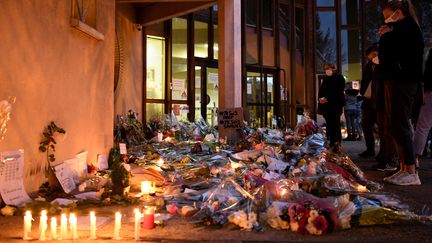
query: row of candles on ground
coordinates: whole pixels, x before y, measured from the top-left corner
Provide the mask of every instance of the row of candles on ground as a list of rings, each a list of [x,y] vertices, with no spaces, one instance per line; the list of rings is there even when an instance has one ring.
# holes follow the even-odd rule
[[[39,221],[39,240],[49,240],[74,239],[78,239],[77,224],[78,223],[77,216],[73,213],[69,214],[69,219],[66,214],[62,214],[60,220],[60,235],[57,234],[57,217],[51,217],[50,228],[50,238],[47,237],[48,225],[48,220],[47,211],[43,209]],[[141,220],[143,217],[143,229],[150,229],[154,228],[154,208],[145,208],[143,212],[138,209],[134,209],[134,238],[138,241],[140,240]],[[23,240],[29,240],[33,239],[30,236],[32,225],[32,215],[30,211],[26,211],[24,218],[24,229]],[[120,212],[115,212],[115,218],[113,236],[113,240],[121,240],[120,234],[122,215]],[[96,239],[96,217],[95,212],[91,211],[89,216],[90,224],[90,239]]]

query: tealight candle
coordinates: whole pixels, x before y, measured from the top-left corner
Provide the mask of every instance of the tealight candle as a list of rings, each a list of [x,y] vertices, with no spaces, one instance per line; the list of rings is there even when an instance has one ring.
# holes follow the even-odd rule
[[[120,235],[121,223],[122,216],[120,212],[116,212],[115,215],[114,232],[113,239],[115,240],[119,240],[121,239]]]
[[[23,240],[29,240],[31,239],[30,235],[32,224],[32,215],[30,211],[26,211],[24,218],[24,227]]]
[[[149,195],[151,192],[152,185],[151,181],[141,181],[141,193],[144,195]]]
[[[154,209],[152,208],[147,208],[144,210],[143,221],[143,227],[146,229],[153,229],[154,227]]]
[[[47,222],[48,221],[47,212],[46,210],[42,210],[39,222],[39,240],[43,241],[46,240],[46,231],[48,227]]]
[[[90,213],[90,239],[96,239],[96,218],[95,213],[96,212],[92,211]]]
[[[69,217],[70,228],[72,236],[72,239],[78,239],[77,228],[77,218],[75,214],[73,213],[71,213]]]
[[[50,223],[51,229],[51,239],[53,240],[57,239],[57,222],[56,217],[52,217],[51,220],[51,225]]]
[[[62,214],[61,216],[60,235],[61,239],[66,239],[67,237],[67,228],[68,220],[66,214]]]
[[[134,237],[136,241],[139,241],[140,239],[140,232],[141,216],[141,212],[137,209],[134,210],[135,214],[135,237]]]

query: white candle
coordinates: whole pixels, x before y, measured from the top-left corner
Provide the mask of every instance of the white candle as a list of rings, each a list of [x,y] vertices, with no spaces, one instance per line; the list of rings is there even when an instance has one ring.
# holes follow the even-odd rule
[[[66,239],[67,237],[67,228],[68,220],[66,214],[62,214],[61,217],[60,234],[60,238],[62,239]]]
[[[30,211],[26,211],[24,218],[24,227],[23,240],[29,240],[32,238],[29,235],[31,231],[32,223],[32,216]]]
[[[69,217],[70,228],[72,236],[72,239],[78,239],[77,228],[77,218],[75,214],[73,213],[71,213]]]
[[[141,181],[141,193],[144,195],[149,195],[151,191],[152,184],[151,181]]]
[[[120,235],[121,223],[122,216],[120,212],[116,212],[115,215],[114,233],[113,238],[115,240],[119,240],[121,239]]]
[[[47,212],[46,210],[42,210],[39,222],[39,240],[43,241],[46,240],[46,231],[48,227],[47,220],[48,222]]]
[[[140,239],[140,234],[141,218],[141,212],[137,209],[134,210],[135,214],[135,237],[134,237],[136,241],[139,241]]]
[[[96,212],[92,211],[90,213],[90,239],[96,239],[96,218],[95,213]]]
[[[56,217],[52,217],[51,220],[51,225],[50,223],[51,229],[51,239],[53,240],[57,239],[57,222]]]

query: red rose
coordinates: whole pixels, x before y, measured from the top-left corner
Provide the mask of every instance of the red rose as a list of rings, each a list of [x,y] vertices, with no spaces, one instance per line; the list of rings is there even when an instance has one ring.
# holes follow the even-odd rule
[[[321,215],[319,216],[317,216],[313,222],[313,224],[317,230],[322,230],[320,231],[324,232],[326,231],[328,227],[328,223],[325,217]]]

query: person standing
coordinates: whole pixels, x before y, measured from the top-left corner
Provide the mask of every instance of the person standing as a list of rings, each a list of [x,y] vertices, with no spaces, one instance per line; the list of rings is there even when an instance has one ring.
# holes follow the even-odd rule
[[[376,87],[378,84],[378,66],[379,62],[378,57],[378,47],[379,46],[375,45],[368,48],[367,47],[366,54],[368,61],[363,70],[360,90],[360,94],[362,98],[363,102],[361,109],[362,109],[362,123],[361,123],[365,140],[366,150],[359,155],[360,157],[367,158],[375,156],[375,139],[373,133],[374,125],[377,119],[376,114],[376,105],[373,101],[377,98],[375,93]]]
[[[424,45],[421,31],[417,21],[414,9],[409,0],[388,1],[383,8],[383,14],[386,24],[379,29],[380,38],[379,47],[380,76],[384,81],[385,107],[385,111],[389,116],[391,134],[396,145],[396,149],[399,160],[401,164],[400,171],[388,177],[383,178],[386,182],[398,185],[420,185],[421,183],[416,170],[416,158],[414,150],[412,128],[410,121],[414,101],[418,92],[418,86],[422,81],[423,51]]]
[[[356,113],[357,113],[356,109],[358,90],[357,90],[350,88],[345,91],[345,100],[344,113],[346,124],[346,125],[348,136],[345,140],[346,141],[355,141],[356,139],[356,132],[360,131],[359,130],[358,127],[356,123]]]
[[[429,132],[432,127],[432,48],[429,52],[428,57],[426,63],[425,70],[423,78],[424,86],[423,85],[424,91],[424,103],[420,110],[420,113],[416,124],[416,128],[414,138],[414,145],[416,156],[419,157],[422,155],[427,141]]]
[[[340,144],[342,139],[341,130],[340,117],[342,114],[345,103],[344,92],[345,84],[345,80],[343,76],[335,71],[335,64],[324,64],[324,68],[326,75],[319,89],[318,97],[321,110],[326,122],[326,130],[327,136],[330,141],[330,147]]]

